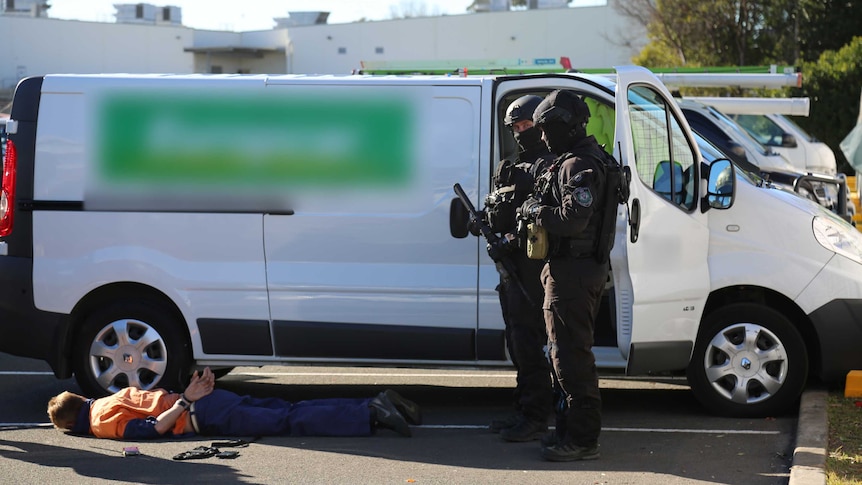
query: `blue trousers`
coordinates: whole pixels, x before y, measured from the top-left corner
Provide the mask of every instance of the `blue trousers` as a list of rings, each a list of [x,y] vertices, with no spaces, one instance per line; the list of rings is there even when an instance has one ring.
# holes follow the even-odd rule
[[[347,398],[308,400],[292,403],[279,398],[256,398],[249,396],[241,396],[226,390],[217,389],[194,403],[194,417],[201,435],[242,436],[367,436],[371,434],[369,399],[353,399]]]

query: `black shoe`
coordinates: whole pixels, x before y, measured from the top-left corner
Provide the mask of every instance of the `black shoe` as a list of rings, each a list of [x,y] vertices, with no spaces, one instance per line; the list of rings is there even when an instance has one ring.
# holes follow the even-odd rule
[[[547,433],[548,429],[547,423],[524,417],[518,423],[511,427],[503,429],[500,433],[501,438],[506,441],[515,442],[523,442],[541,439]]]
[[[525,418],[522,414],[518,413],[507,416],[504,418],[492,420],[489,426],[489,430],[493,433],[500,433],[504,429],[514,426],[523,419]]]
[[[556,430],[552,430],[547,433],[540,439],[542,447],[550,447],[556,445],[562,441],[560,436],[558,435]]]
[[[420,425],[422,421],[422,417],[420,408],[416,403],[406,399],[393,390],[388,389],[382,392],[393,404],[396,408],[406,419],[411,424],[416,425]]]
[[[492,423],[488,425],[488,429],[493,433],[498,433],[519,423],[521,420],[526,419],[523,414],[519,413],[515,413],[505,417],[501,419],[495,419],[490,422]]]
[[[572,443],[566,444],[559,444],[541,449],[541,455],[545,460],[559,462],[569,461],[592,460],[599,458],[598,444],[585,447],[579,446]]]
[[[407,422],[394,405],[384,393],[380,393],[368,403],[371,411],[373,425],[379,427],[393,430],[405,437],[411,437],[411,432]]]

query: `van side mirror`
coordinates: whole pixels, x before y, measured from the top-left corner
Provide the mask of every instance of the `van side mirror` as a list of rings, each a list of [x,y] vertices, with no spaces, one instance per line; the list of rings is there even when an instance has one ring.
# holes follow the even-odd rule
[[[453,237],[459,239],[467,237],[469,233],[469,226],[470,216],[466,209],[459,199],[456,197],[451,200],[450,205],[449,219],[450,233]]]
[[[779,146],[786,148],[796,148],[798,145],[797,141],[793,135],[789,133],[784,133],[782,136],[781,145]]]
[[[709,170],[706,195],[701,201],[701,212],[706,212],[709,208],[722,210],[727,209],[732,206],[735,195],[735,169],[732,163],[726,159],[717,159],[709,166]]]

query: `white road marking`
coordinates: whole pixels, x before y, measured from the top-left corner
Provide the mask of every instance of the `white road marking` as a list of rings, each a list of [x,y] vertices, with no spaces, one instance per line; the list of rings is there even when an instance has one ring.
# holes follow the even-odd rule
[[[779,435],[779,431],[738,430],[691,429],[637,428],[615,427],[603,427],[601,431],[616,432],[646,432],[669,433],[711,434],[755,435]],[[419,426],[410,426],[414,428],[431,429],[487,429],[487,425],[417,425]],[[549,429],[554,429],[552,425]]]
[[[635,428],[603,427],[601,431],[610,432],[646,432],[669,433],[710,434],[751,435],[779,435],[779,431],[736,430],[694,429]],[[487,425],[451,425],[441,424],[439,425],[411,425],[410,428],[431,429],[487,429]],[[52,423],[0,423],[0,429],[7,427],[52,427]],[[553,429],[552,425],[549,429]]]
[[[303,376],[368,377],[431,377],[498,378],[510,379],[514,377],[514,372],[503,374],[463,374],[441,373],[344,373],[309,372],[235,372],[228,375],[263,376]],[[668,433],[713,434],[752,435],[779,435],[780,431],[735,430],[653,428],[604,427],[601,431],[616,432],[645,432]],[[426,429],[487,429],[487,425],[420,425],[411,427]],[[27,371],[0,371],[0,375],[35,375],[54,376],[53,372]],[[50,427],[52,423],[0,423],[0,427]]]
[[[324,376],[347,377],[453,377],[476,378],[514,378],[516,373],[504,374],[461,374],[439,373],[438,374],[426,373],[422,374],[418,373],[324,373],[307,372],[231,372],[228,376],[240,375],[251,376]]]
[[[53,372],[35,371],[0,371],[0,375],[40,375],[53,376],[54,374]]]
[[[0,423],[0,429],[8,427],[53,427],[53,423]]]

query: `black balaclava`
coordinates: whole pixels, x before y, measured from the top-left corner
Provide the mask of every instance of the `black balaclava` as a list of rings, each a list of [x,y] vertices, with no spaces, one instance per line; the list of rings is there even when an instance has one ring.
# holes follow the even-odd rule
[[[514,137],[519,146],[522,157],[528,160],[535,158],[542,154],[548,152],[545,145],[541,138],[541,131],[535,126],[521,132],[513,132]]]
[[[586,124],[590,114],[588,106],[574,91],[566,90],[554,90],[536,108],[533,115],[534,124],[540,126],[545,135],[545,139],[549,150],[558,155],[565,153],[576,143],[586,136]]]

